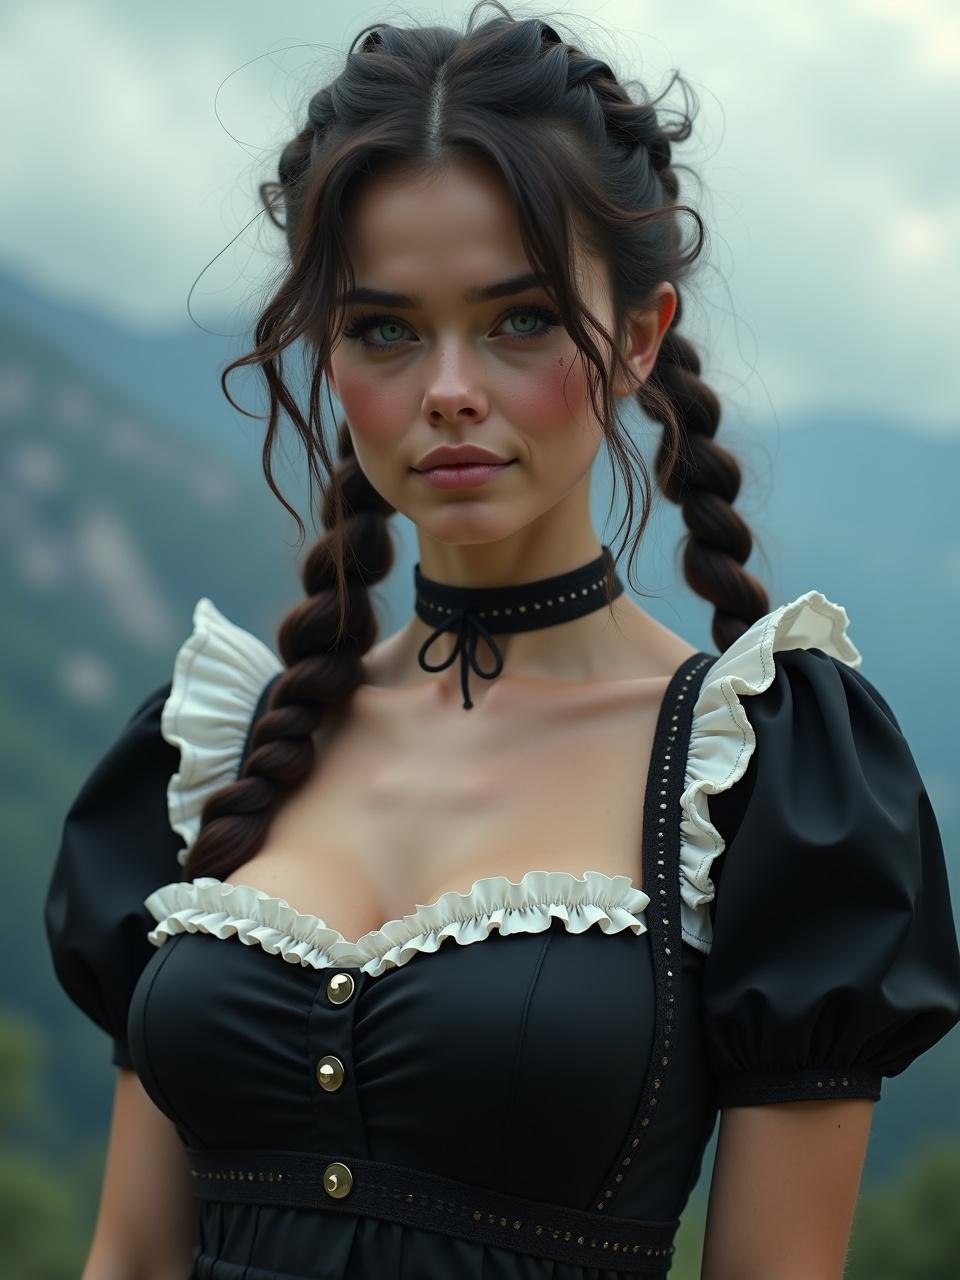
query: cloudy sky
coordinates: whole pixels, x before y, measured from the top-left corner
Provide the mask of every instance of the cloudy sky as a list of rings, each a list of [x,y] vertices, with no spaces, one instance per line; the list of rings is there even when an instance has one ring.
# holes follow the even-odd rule
[[[694,135],[673,154],[699,174],[702,191],[682,176],[681,198],[697,206],[709,228],[699,274],[685,305],[688,334],[701,344],[705,374],[735,414],[780,422],[807,411],[875,412],[919,431],[960,433],[957,298],[960,294],[960,183],[956,161],[960,74],[960,12],[954,0],[817,0],[801,5],[753,0],[584,1],[575,8],[524,3],[509,6],[516,17],[543,15],[607,59],[621,78],[641,80],[656,95],[676,67],[693,85],[701,104]],[[30,284],[148,331],[189,325],[187,294],[201,273],[189,305],[195,320],[215,327],[225,311],[242,308],[277,260],[280,234],[255,215],[257,182],[275,176],[276,153],[297,126],[310,93],[333,77],[355,32],[375,20],[462,25],[469,3],[336,5],[328,0],[190,0],[130,4],[121,0],[7,0],[0,10],[0,96],[4,129],[4,216],[0,223],[0,264]],[[676,87],[667,102],[683,106]]]

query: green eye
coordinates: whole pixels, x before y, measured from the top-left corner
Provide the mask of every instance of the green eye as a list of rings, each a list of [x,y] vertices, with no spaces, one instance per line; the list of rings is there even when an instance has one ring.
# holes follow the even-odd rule
[[[381,342],[366,338],[368,331],[382,327],[398,327],[402,329],[410,329],[406,322],[397,317],[384,314],[375,314],[359,318],[344,330],[344,336],[353,339],[360,339],[362,346],[367,349],[383,351],[401,344],[396,341]],[[539,320],[544,327],[528,333],[514,333],[507,335],[515,342],[530,341],[544,336],[549,330],[562,324],[561,318],[554,312],[541,306],[516,306],[502,318],[499,324],[516,316],[531,316]]]

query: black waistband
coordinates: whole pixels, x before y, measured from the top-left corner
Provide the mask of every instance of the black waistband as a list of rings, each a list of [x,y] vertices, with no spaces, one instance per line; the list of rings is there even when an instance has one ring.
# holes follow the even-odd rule
[[[187,1148],[194,1194],[200,1198],[336,1211],[371,1216],[559,1261],[630,1272],[662,1274],[670,1268],[679,1221],[645,1221],[626,1219],[515,1197],[405,1167],[358,1158],[285,1151]]]

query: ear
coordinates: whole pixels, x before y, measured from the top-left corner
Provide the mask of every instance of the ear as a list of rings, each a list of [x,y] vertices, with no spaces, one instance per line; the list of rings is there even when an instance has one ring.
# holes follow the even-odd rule
[[[677,308],[677,293],[671,284],[664,282],[657,287],[654,294],[654,305],[641,311],[632,312],[628,320],[628,337],[624,357],[635,378],[642,383],[647,379],[654,366],[664,334],[670,325]],[[636,387],[628,382],[618,370],[612,388],[614,396],[622,396],[635,393]]]

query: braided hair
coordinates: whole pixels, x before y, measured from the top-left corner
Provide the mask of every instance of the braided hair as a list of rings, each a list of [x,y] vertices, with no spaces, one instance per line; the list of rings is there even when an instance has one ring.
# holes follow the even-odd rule
[[[342,229],[367,177],[389,170],[424,171],[480,156],[497,167],[515,201],[524,248],[533,267],[550,280],[557,310],[591,370],[590,399],[616,469],[623,475],[627,497],[625,524],[634,526],[634,468],[642,478],[643,506],[631,545],[631,566],[651,513],[651,483],[644,459],[619,423],[609,364],[628,377],[642,413],[663,427],[653,464],[659,489],[684,515],[683,573],[691,589],[714,606],[712,641],[724,650],[771,607],[763,584],[744,569],[754,543],[750,528],[732,506],[742,482],[737,459],[715,441],[722,406],[702,377],[698,351],[677,330],[683,315],[681,290],[703,246],[703,222],[693,207],[677,204],[679,185],[671,144],[689,137],[694,119],[686,112],[670,130],[644,90],[635,101],[606,62],[563,40],[542,18],[514,19],[500,0],[480,0],[469,13],[466,30],[373,24],[356,35],[339,76],[310,97],[304,126],[281,151],[275,181],[258,188],[265,213],[287,238],[287,270],[256,321],[254,349],[226,366],[220,380],[226,398],[241,412],[225,385],[230,372],[244,365],[260,367],[270,398],[262,465],[269,487],[304,532],[303,521],[275,484],[270,464],[282,408],[305,445],[312,511],[314,479],[321,493],[324,534],[309,549],[300,572],[306,597],[279,624],[277,648],[284,665],[254,726],[239,778],[208,797],[182,876],[227,876],[261,849],[278,803],[307,780],[315,766],[315,731],[349,700],[363,679],[363,658],[379,634],[369,588],[389,574],[395,555],[386,518],[395,512],[359,468],[345,419],[337,423],[337,463],[329,456],[320,413],[321,384],[342,319],[340,296],[355,285]],[[648,378],[637,381],[621,354],[631,311],[647,309],[664,280],[677,291],[676,309]],[[586,309],[570,276],[573,234],[607,261],[616,332],[612,335]],[[282,353],[301,336],[314,356],[306,417],[283,379]],[[693,245],[683,249],[677,214],[690,213],[699,233]],[[489,4],[498,15],[476,26],[477,13]],[[595,331],[607,347],[606,359],[592,336]]]

